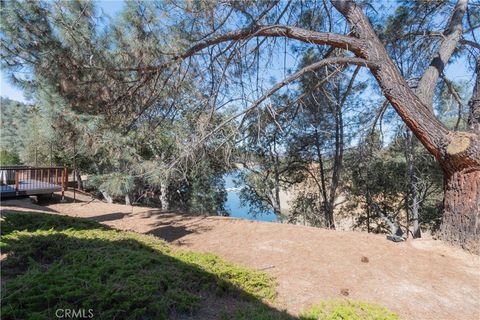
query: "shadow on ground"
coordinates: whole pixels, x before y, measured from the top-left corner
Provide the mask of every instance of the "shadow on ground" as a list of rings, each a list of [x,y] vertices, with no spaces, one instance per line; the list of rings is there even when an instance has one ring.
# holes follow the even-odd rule
[[[96,319],[296,319],[290,315],[269,306],[262,299],[274,290],[261,274],[231,265],[214,256],[188,252],[177,252],[153,237],[118,231],[90,220],[40,213],[10,212],[2,214],[1,237],[2,252],[8,256],[2,261],[2,299],[1,318],[16,319],[33,317],[37,319],[50,319],[55,317],[55,311],[59,309],[90,310]],[[164,236],[169,233],[171,239],[179,237],[184,230],[164,230]],[[239,286],[236,277],[245,283]]]
[[[64,215],[40,213],[39,212],[31,213],[23,211],[18,211],[9,209],[1,213],[2,222],[1,225],[1,236],[6,236],[15,231],[25,231],[29,232],[54,230],[55,231],[62,231],[71,229],[76,230],[88,230],[92,229],[105,230],[112,230],[112,228],[88,219],[76,218]]]
[[[113,221],[117,220],[122,219],[129,216],[131,214],[127,213],[119,212],[114,212],[116,213],[101,214],[103,215],[93,216],[88,218],[98,222],[102,222]]]
[[[205,217],[194,216],[190,215],[176,214],[171,214],[175,219],[170,219],[166,218],[166,221],[160,221],[150,225],[154,228],[146,233],[152,235],[153,235],[162,239],[168,242],[176,242],[185,236],[193,233],[197,233],[195,234],[206,232],[212,229],[212,227],[205,226],[200,223]]]
[[[7,211],[3,208],[7,207],[23,209],[21,210],[25,211],[34,211],[53,212],[57,212],[57,211],[47,207],[45,207],[37,203],[35,203],[28,197],[20,197],[18,198],[11,198],[1,199],[2,211]],[[42,199],[43,203],[52,200],[43,200]]]
[[[173,242],[180,239],[185,236],[189,234],[193,233],[193,231],[189,230],[184,226],[175,226],[169,225],[167,226],[163,226],[155,229],[148,232],[147,233],[163,239],[168,242]]]
[[[95,197],[86,193],[82,192],[74,195],[73,192],[69,191],[71,192],[65,192],[64,196],[62,198],[61,193],[55,193],[49,198],[45,198],[44,201],[45,204],[57,203],[61,202],[66,203],[86,203],[95,201],[96,199]],[[86,197],[90,197],[90,199],[86,201]]]

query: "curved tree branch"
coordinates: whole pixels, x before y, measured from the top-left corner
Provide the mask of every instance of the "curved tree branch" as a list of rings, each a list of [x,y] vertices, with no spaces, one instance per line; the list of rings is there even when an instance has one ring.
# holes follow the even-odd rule
[[[290,26],[282,25],[272,25],[270,26],[255,26],[251,28],[244,29],[227,33],[201,42],[192,47],[184,53],[174,58],[177,60],[184,59],[191,56],[207,47],[228,41],[245,39],[249,37],[285,37],[309,43],[321,45],[330,45],[339,48],[345,49],[357,54],[362,51],[362,44],[358,39],[341,34],[325,32],[318,32]]]
[[[159,65],[153,66],[122,68],[118,68],[111,71],[118,71],[116,72],[135,71],[146,73],[155,72],[160,72],[172,65],[196,54],[206,48],[226,42],[233,41],[238,41],[256,37],[281,37],[293,39],[308,43],[320,45],[330,45],[334,47],[344,49],[352,52],[358,55],[362,52],[362,42],[355,38],[350,36],[335,33],[325,32],[319,32],[291,26],[281,25],[272,25],[266,26],[259,25],[230,32],[207,39],[200,42],[190,48],[183,53],[172,57],[169,61]]]

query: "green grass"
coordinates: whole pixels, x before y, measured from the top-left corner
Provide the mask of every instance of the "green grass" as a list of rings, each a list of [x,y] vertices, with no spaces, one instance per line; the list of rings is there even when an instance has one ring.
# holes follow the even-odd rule
[[[301,319],[308,320],[315,320],[319,319],[326,320],[396,320],[400,319],[396,314],[381,306],[373,304],[357,301],[352,301],[348,300],[338,301],[330,300],[332,301],[326,301],[312,307],[301,315]]]
[[[232,296],[251,305],[261,304],[261,300],[272,300],[275,295],[274,280],[265,274],[226,262],[214,255],[174,250],[164,242],[152,236],[114,230],[92,221],[55,215],[32,213],[22,214],[7,214],[2,223],[1,249],[9,255],[2,265],[3,275],[7,280],[2,291],[2,318],[52,319],[56,309],[93,309],[99,319],[165,319],[173,314],[194,312],[200,305],[204,297],[212,294],[217,297]]]
[[[2,252],[9,255],[2,263],[2,298],[1,319],[54,319],[56,309],[93,309],[94,319],[166,319],[177,317],[196,319],[204,310],[213,309],[208,305],[215,301],[214,315],[220,319],[245,319],[266,320],[295,318],[268,305],[275,297],[275,280],[267,274],[229,263],[214,255],[174,249],[161,240],[152,236],[116,230],[89,220],[49,214],[16,212],[5,215],[2,219],[0,244]],[[397,319],[384,308],[360,303],[343,302],[322,304],[303,314],[300,319]]]
[[[329,300],[318,304],[301,313],[298,319],[302,320],[399,320],[398,315],[381,306],[360,301],[342,300]],[[264,305],[249,305],[242,309],[238,309],[234,315],[234,319],[248,320],[252,319],[257,320],[272,320],[281,319],[290,320],[297,319],[288,314],[278,314],[272,313],[270,309]],[[227,315],[222,319],[231,319],[232,317]]]

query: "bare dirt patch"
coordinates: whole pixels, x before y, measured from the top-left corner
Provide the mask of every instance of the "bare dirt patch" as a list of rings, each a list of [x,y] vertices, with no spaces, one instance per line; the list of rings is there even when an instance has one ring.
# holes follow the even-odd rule
[[[216,253],[228,260],[271,274],[277,279],[279,296],[276,307],[294,314],[324,299],[338,299],[347,298],[381,304],[398,313],[402,319],[480,319],[480,257],[449,246],[440,241],[425,239],[396,243],[387,241],[384,236],[356,232],[334,231],[301,226],[244,220],[221,217],[191,216],[144,207],[134,207],[117,204],[109,204],[77,194],[78,203],[53,203],[31,206],[28,199],[2,202],[2,210],[11,211],[39,210],[51,213],[90,218],[116,228],[155,235],[181,247],[199,251]]]

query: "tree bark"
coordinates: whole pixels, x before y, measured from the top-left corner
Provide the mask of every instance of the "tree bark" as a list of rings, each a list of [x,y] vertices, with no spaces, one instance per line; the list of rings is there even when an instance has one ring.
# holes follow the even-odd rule
[[[273,145],[274,151],[274,179],[275,187],[274,185],[275,191],[275,201],[276,205],[275,212],[276,210],[276,215],[279,216],[281,215],[281,211],[280,190],[280,185],[279,160],[279,156],[276,149],[276,142],[274,139],[274,147]]]
[[[480,254],[480,170],[475,170],[465,169],[460,171],[456,171],[450,174],[445,175],[445,189],[444,208],[443,223],[441,229],[441,237],[445,240],[455,245],[458,245],[476,254]]]
[[[160,202],[160,206],[162,210],[168,210],[169,208],[169,204],[167,196],[167,186],[165,183],[161,183],[160,186],[160,193],[159,198]]]
[[[329,207],[326,184],[326,178],[322,154],[321,149],[321,143],[319,139],[319,132],[315,126],[315,148],[318,160],[321,186],[321,190],[319,190],[319,194],[321,195],[322,199],[322,205],[324,213],[325,224],[327,228],[335,229],[335,224],[333,218],[333,211],[330,215],[331,208]]]
[[[412,214],[413,230],[413,238],[421,238],[421,232],[419,218],[419,203],[418,194],[417,181],[414,170],[415,149],[414,148],[414,139],[412,135],[407,131],[406,151],[408,170],[410,193],[410,204],[407,200],[407,206],[409,206]],[[407,237],[408,235],[408,218],[407,220]]]
[[[462,36],[462,21],[467,8],[467,0],[459,0],[456,5],[453,11],[446,29],[443,33],[441,43],[437,53],[424,73],[418,84],[416,94],[429,109],[433,114],[433,98],[436,85],[440,76],[443,72],[459,42]]]
[[[480,223],[479,219],[480,209],[480,140],[478,134],[470,132],[450,132],[448,142],[443,148],[444,159],[440,164],[444,172],[444,199],[443,220],[440,234],[442,239],[453,244],[458,245],[476,254],[480,254]]]
[[[77,187],[78,189],[83,191],[84,189],[83,183],[80,172],[77,170],[75,170],[75,172],[77,183]]]
[[[470,130],[479,134],[480,134],[480,56],[476,61],[476,79],[473,91],[472,96],[469,102],[469,108],[468,125]]]
[[[113,198],[106,192],[105,191],[101,191],[102,194],[104,198],[107,202],[107,203],[112,204],[113,202]]]

